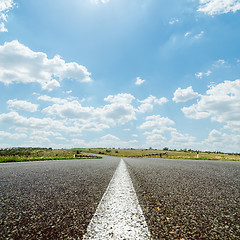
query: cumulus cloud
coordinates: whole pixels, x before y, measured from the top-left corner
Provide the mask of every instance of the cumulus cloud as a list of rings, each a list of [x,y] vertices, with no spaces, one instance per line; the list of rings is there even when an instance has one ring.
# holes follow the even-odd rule
[[[94,111],[94,108],[92,107],[84,107],[76,100],[70,102],[66,101],[63,101],[52,105],[43,109],[42,112],[49,115],[57,115],[63,118],[72,118],[85,119],[89,119],[92,115]]]
[[[116,95],[110,95],[103,100],[111,103],[107,104],[102,107],[95,108],[93,107],[84,107],[80,102],[76,100],[70,101],[57,99],[46,96],[41,96],[38,98],[42,100],[53,101],[58,102],[42,110],[43,113],[50,115],[57,115],[63,118],[68,118],[83,119],[87,121],[99,122],[113,124],[115,125],[117,123],[124,124],[132,120],[136,120],[135,112],[135,108],[131,104],[132,100],[136,98],[130,94],[125,94],[121,93]]]
[[[17,140],[22,138],[26,138],[27,136],[26,134],[20,133],[11,133],[3,131],[0,131],[0,139],[3,139],[8,138],[13,140]]]
[[[144,80],[139,77],[137,77],[136,80],[135,84],[138,85],[140,85],[144,83],[146,81]]]
[[[112,103],[125,104],[129,104],[136,98],[133,95],[125,93],[119,93],[121,94],[113,95],[109,95],[108,97],[104,98],[104,101]]]
[[[233,81],[224,81],[224,82],[214,86],[210,86],[208,90],[205,95],[201,95],[200,99],[197,103],[190,106],[191,107],[187,107],[181,108],[186,117],[196,119],[211,117],[212,121],[215,121],[228,124],[225,127],[234,126],[239,126],[240,124],[240,79]],[[236,131],[235,127],[231,130]]]
[[[68,101],[66,99],[58,98],[51,97],[47,95],[42,95],[38,97],[38,100],[42,100],[43,101],[56,103],[61,104],[67,103]]]
[[[104,140],[116,141],[121,140],[119,138],[113,135],[109,134],[108,135],[102,136],[101,139]]]
[[[9,11],[10,10],[14,7],[15,3],[14,4],[13,0],[0,0],[0,32],[8,32],[8,31],[5,26],[5,22],[7,22],[7,14]]]
[[[64,79],[73,79],[82,82],[91,82],[90,74],[85,67],[74,62],[66,63],[60,56],[56,56],[52,59],[48,59],[47,54],[40,52],[35,52],[33,51],[16,40],[11,42],[5,42],[4,45],[0,45],[0,81],[7,85],[17,82],[18,83],[39,83],[43,89],[50,90],[60,86],[59,80],[60,82]]]
[[[194,104],[189,107],[184,107],[182,108],[182,112],[184,113],[186,117],[194,119],[201,119],[206,118],[210,116],[210,113],[206,111],[199,111],[198,106],[197,104]]]
[[[138,127],[141,129],[152,129],[150,128],[155,129],[153,128],[161,129],[167,126],[170,126],[175,124],[174,121],[173,121],[167,117],[162,117],[159,115],[151,115],[153,116],[148,116],[146,117],[146,121]]]
[[[175,92],[174,95],[175,96],[171,99],[174,101],[178,103],[179,102],[186,102],[190,100],[198,97],[199,95],[198,93],[193,91],[192,86],[189,87],[185,89],[178,88]]]
[[[240,1],[238,0],[200,0],[200,5],[198,9],[199,12],[202,12],[208,15],[215,15],[227,13],[231,12],[235,12],[239,10],[240,10]]]
[[[123,93],[115,95],[111,95],[104,99],[106,101],[112,103],[106,105],[102,108],[98,108],[96,109],[96,113],[97,117],[99,117],[104,121],[105,121],[109,122],[113,124],[117,123],[124,124],[132,120],[136,120],[135,109],[131,104],[131,102],[135,99],[134,95]]]
[[[76,135],[80,133],[81,133],[85,126],[83,122],[80,126],[70,121],[62,120],[56,120],[49,118],[36,118],[32,117],[28,118],[21,115],[16,112],[8,112],[10,113],[6,113],[0,114],[0,123],[10,124],[13,128],[27,132],[34,130],[45,131],[53,131],[64,132],[67,134]]]
[[[156,104],[161,105],[168,102],[168,101],[169,100],[164,97],[160,98],[159,99],[154,96],[150,95],[149,97],[143,100],[138,100],[138,102],[143,103],[138,107],[137,111],[141,113],[145,113],[145,112],[153,110],[153,104]]]
[[[164,97],[158,99],[157,97],[150,95],[149,97],[143,100],[138,100],[139,102],[145,104],[150,103],[148,104],[155,103],[161,105],[168,102],[168,101],[169,100]]]
[[[182,146],[183,148],[187,148],[186,147],[193,144],[196,140],[196,138],[192,136],[191,136],[188,134],[183,134],[177,131],[172,131],[171,134],[171,138],[169,142],[172,146],[179,146],[177,147]]]
[[[207,150],[216,151],[235,152],[239,147],[240,138],[240,134],[236,134],[234,131],[234,134],[227,134],[218,130],[214,129],[212,130],[211,130],[207,138],[201,142],[201,145],[203,149]]]
[[[132,105],[128,104],[126,105],[114,103],[114,104],[105,105],[103,108],[100,108],[96,109],[97,114],[104,120],[113,124],[116,124],[117,122],[121,124],[124,124],[132,120],[136,120],[135,111],[134,107]]]
[[[13,108],[13,109],[26,111],[31,112],[36,112],[38,108],[38,106],[39,105],[35,104],[25,101],[18,100],[14,99],[15,100],[8,100],[7,103],[9,107],[9,108]]]
[[[171,148],[188,148],[192,146],[196,145],[196,138],[187,134],[180,133],[177,129],[172,127],[163,126],[160,128],[154,128],[152,131],[143,133],[146,135],[146,144],[147,146],[151,146],[157,148],[162,148],[166,146],[170,147]]]

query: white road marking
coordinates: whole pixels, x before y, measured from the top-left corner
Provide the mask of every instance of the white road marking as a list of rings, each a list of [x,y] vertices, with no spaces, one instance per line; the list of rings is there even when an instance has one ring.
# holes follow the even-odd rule
[[[142,210],[140,206],[130,177],[126,166],[123,160],[121,160],[112,178],[106,191],[103,196],[93,217],[87,229],[87,232],[82,239],[87,240],[93,239],[97,240],[120,239],[145,240],[149,240],[151,239],[145,219]]]

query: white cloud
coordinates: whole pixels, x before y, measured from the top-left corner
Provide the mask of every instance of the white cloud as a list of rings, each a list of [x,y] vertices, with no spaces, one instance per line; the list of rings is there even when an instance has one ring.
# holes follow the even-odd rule
[[[232,131],[237,130],[232,126],[239,126],[240,124],[240,79],[233,81],[225,81],[215,86],[210,86],[210,89],[206,93],[206,95],[201,95],[200,99],[197,103],[192,105],[189,107],[184,107],[182,110],[186,117],[196,119],[211,117],[212,121],[215,121],[228,124],[225,127],[233,127]]]
[[[0,45],[0,81],[7,85],[15,82],[20,83],[31,83],[35,82],[40,84],[43,89],[52,90],[52,89],[60,86],[59,80],[60,82],[64,79],[73,79],[82,82],[91,82],[90,74],[84,66],[79,65],[75,62],[67,63],[59,56],[56,56],[52,59],[48,59],[46,54],[41,52],[35,52],[31,50],[16,40],[11,42],[5,42],[4,45]]]
[[[216,142],[220,142],[222,141],[224,137],[222,133],[215,129],[213,129],[209,134],[208,141],[211,143]]]
[[[21,110],[31,112],[36,112],[38,108],[38,105],[37,104],[33,104],[29,102],[25,101],[22,101],[14,99],[15,100],[8,100],[7,103],[9,107],[17,110]]]
[[[50,137],[61,137],[61,133],[54,131],[55,132],[51,131],[44,131],[36,129],[33,129],[30,134],[32,135],[30,136],[35,136]],[[20,128],[16,129],[18,128],[15,129],[19,131],[24,131],[24,129],[21,130]]]
[[[194,39],[198,39],[202,38],[203,34],[204,36],[204,31],[201,31],[201,32],[193,36],[190,36],[193,34],[190,32],[186,32],[184,36],[185,38],[189,37],[187,38]]]
[[[171,146],[175,146],[182,148],[188,148],[188,146],[192,145],[196,140],[196,138],[191,136],[188,134],[184,134],[180,133],[177,131],[172,131],[171,134],[171,138],[169,142]]]
[[[131,104],[131,103],[135,98],[133,95],[124,93],[120,93],[122,94],[113,95],[109,95],[106,99],[105,97],[104,100],[111,103],[106,105],[102,108],[97,108],[96,111],[96,116],[101,119],[105,122],[105,121],[109,122],[113,124],[119,123],[124,124],[132,120],[136,119],[135,113],[135,109]]]
[[[153,104],[156,104],[161,105],[168,102],[168,99],[164,98],[166,97],[159,98],[159,99],[154,96],[150,95],[149,97],[143,100],[138,100],[138,102],[143,103],[138,107],[137,112],[144,113],[149,112],[147,111],[152,111],[153,109]]]
[[[8,10],[12,8],[15,4],[13,1],[14,0],[0,0],[0,12],[3,12]]]
[[[5,123],[11,125],[11,127],[16,129],[20,129],[26,132],[34,130],[47,131],[53,131],[64,132],[72,135],[81,133],[84,127],[83,123],[82,126],[78,126],[70,121],[62,120],[62,121],[49,118],[36,118],[32,117],[28,118],[20,115],[16,112],[8,112],[10,113],[6,113],[0,114],[0,123]]]
[[[149,112],[153,110],[153,104],[147,103],[143,103],[145,104],[141,104],[138,108],[137,111],[140,113],[144,113]]]
[[[138,127],[141,129],[159,129],[166,128],[164,127],[170,126],[176,124],[172,120],[166,117],[162,117],[159,115],[154,115],[146,117],[146,121],[141,125]]]
[[[166,97],[159,98],[159,99],[154,96],[150,95],[149,97],[143,100],[139,100],[137,101],[144,104],[148,104],[155,103],[161,105],[168,102],[168,99],[164,98]]]
[[[174,101],[178,103],[179,102],[185,102],[192,99],[196,98],[200,95],[198,93],[193,91],[192,86],[189,87],[185,89],[178,88],[175,92],[174,95],[175,96],[171,99]]]
[[[200,5],[198,9],[198,11],[202,12],[208,15],[215,15],[227,13],[231,12],[235,12],[239,10],[240,10],[240,1],[238,0],[200,0]]]
[[[8,138],[14,140],[23,139],[21,138],[25,138],[28,136],[25,134],[15,133],[11,133],[3,131],[0,131],[0,139],[3,139]]]
[[[119,138],[110,134],[103,136],[100,138],[103,140],[116,141],[121,140]]]
[[[139,77],[137,77],[136,80],[135,84],[138,85],[140,85],[144,83],[146,81],[144,80]]]
[[[201,119],[206,118],[210,116],[210,113],[206,111],[199,111],[198,108],[197,104],[194,104],[189,107],[184,107],[182,108],[182,112],[184,113],[186,117],[194,119]]]
[[[225,60],[221,59],[217,60],[213,65],[214,68],[217,68],[228,67],[227,62]]]
[[[113,95],[109,95],[108,97],[104,98],[104,101],[112,103],[125,104],[129,104],[136,98],[133,95],[125,93],[119,93],[121,94]]]
[[[60,104],[63,104],[68,102],[66,99],[58,98],[51,97],[47,95],[42,95],[38,97],[38,100],[46,101],[48,102],[52,102]]]
[[[204,35],[204,31],[199,32],[201,33],[195,35],[194,37],[195,39],[199,39]]]
[[[10,10],[14,7],[15,3],[14,4],[13,0],[0,0],[0,32],[8,32],[8,31],[5,27],[5,23],[3,22],[7,22],[7,14],[9,11]]]
[[[56,115],[65,118],[81,119],[87,121],[92,124],[95,123],[101,124],[102,127],[107,128],[107,126],[105,123],[113,124],[114,125],[118,123],[123,124],[136,119],[135,108],[131,104],[132,100],[136,98],[130,94],[125,94],[121,93],[123,94],[110,95],[103,100],[110,102],[110,104],[107,104],[102,107],[95,108],[93,107],[84,107],[79,101],[75,100],[71,101],[58,99],[59,98],[52,98],[48,96],[44,95],[39,97],[40,100],[50,101],[57,102],[57,103],[47,107],[41,111],[44,113],[50,115]]]
[[[240,135],[235,133],[233,134],[227,134],[219,131],[215,129],[214,129],[209,133],[208,138],[201,142],[201,145],[203,149],[213,151],[233,152],[236,152],[236,149],[239,149],[240,137]]]
[[[75,100],[70,102],[66,101],[63,101],[62,104],[53,104],[53,105],[43,109],[42,112],[49,115],[57,115],[63,118],[70,118],[87,119],[91,118],[94,113],[94,108],[92,107],[84,107],[77,101]]]
[[[5,25],[2,21],[0,24],[0,32],[8,32],[8,31],[5,27]]]
[[[45,143],[47,143],[47,144],[51,142],[47,137],[39,136],[31,136],[29,139],[31,144],[37,145]]]
[[[179,22],[179,19],[174,18],[170,20],[169,23],[171,25],[172,25]]]
[[[72,93],[72,90],[69,90],[67,91],[62,92],[68,94]]]
[[[202,79],[204,76],[210,76],[212,72],[209,70],[205,73],[203,72],[199,72],[195,74],[196,78]]]
[[[196,138],[191,136],[188,134],[183,134],[177,131],[177,129],[175,128],[170,127],[166,126],[162,126],[161,128],[156,128],[154,129],[150,132],[146,132],[143,134],[147,135],[146,140],[146,146],[150,146],[156,148],[170,147],[171,148],[189,148],[195,145]]]
[[[96,111],[97,116],[98,116],[105,122],[109,122],[112,124],[121,123],[119,124],[124,124],[132,120],[136,120],[135,110],[133,106],[131,104],[113,103],[112,104],[106,105],[102,108],[97,108]]]

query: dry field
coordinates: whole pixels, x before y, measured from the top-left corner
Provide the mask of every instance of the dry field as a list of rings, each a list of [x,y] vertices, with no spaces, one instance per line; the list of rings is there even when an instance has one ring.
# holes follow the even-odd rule
[[[84,152],[114,156],[125,157],[160,157],[160,155],[153,155],[155,154],[166,153],[167,151],[168,155],[162,155],[162,158],[173,159],[189,159],[210,160],[216,160],[235,161],[240,161],[240,154],[223,153],[203,152],[199,152],[199,158],[197,158],[197,152],[192,150],[186,151],[177,151],[169,150],[145,149],[113,149],[99,148],[95,148],[87,149],[89,148],[86,148],[82,149],[78,149]],[[148,156],[143,156],[143,155],[147,155]]]
[[[69,159],[78,158],[102,158],[95,156],[91,155],[87,156],[84,154],[80,154],[82,153],[78,150],[74,149],[61,149],[41,148],[13,148],[9,149],[0,149],[0,163],[3,162],[15,162],[32,161],[53,160]]]

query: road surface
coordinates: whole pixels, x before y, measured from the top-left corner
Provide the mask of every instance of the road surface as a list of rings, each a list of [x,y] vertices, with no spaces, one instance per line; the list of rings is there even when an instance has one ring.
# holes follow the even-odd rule
[[[106,156],[102,159],[92,160],[69,160],[19,163],[8,163],[0,165],[0,239],[99,239],[102,233],[105,239],[222,239],[240,239],[240,162],[175,160],[153,159],[123,159]],[[113,232],[119,222],[122,226],[115,229],[122,229],[119,233]]]

